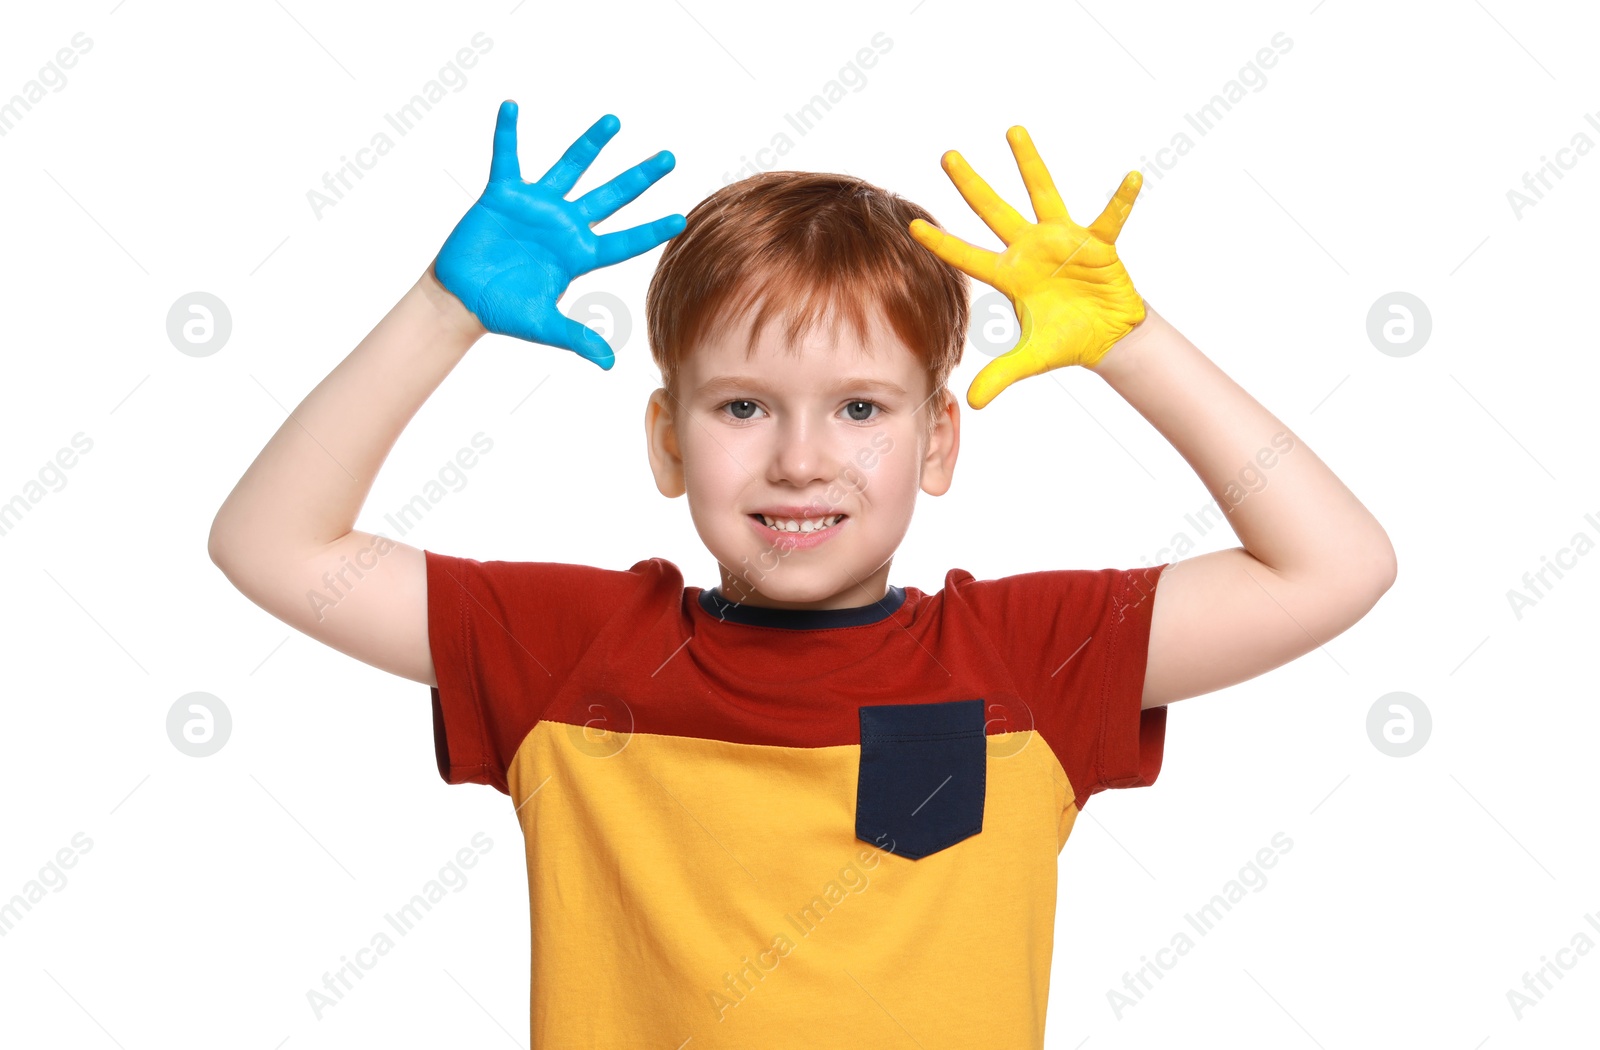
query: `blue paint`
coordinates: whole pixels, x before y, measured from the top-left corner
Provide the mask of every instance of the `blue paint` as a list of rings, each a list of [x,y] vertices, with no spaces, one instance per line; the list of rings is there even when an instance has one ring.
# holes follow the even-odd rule
[[[476,316],[488,331],[567,349],[608,370],[615,364],[613,350],[597,332],[557,311],[557,301],[575,277],[652,250],[684,229],[685,217],[678,213],[618,232],[596,235],[590,227],[630,203],[675,166],[675,157],[664,150],[573,201],[564,199],[621,125],[616,115],[602,115],[535,183],[522,180],[517,147],[517,103],[506,99],[497,115],[490,178],[484,191],[448,236],[433,265],[438,280]]]

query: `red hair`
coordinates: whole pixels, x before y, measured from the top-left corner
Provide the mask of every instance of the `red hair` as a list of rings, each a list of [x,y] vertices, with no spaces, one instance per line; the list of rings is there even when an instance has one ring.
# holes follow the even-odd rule
[[[870,307],[878,306],[900,340],[922,363],[933,391],[940,391],[961,358],[969,321],[968,277],[916,243],[908,229],[915,217],[937,226],[929,213],[915,203],[851,175],[772,170],[734,182],[711,194],[687,213],[685,230],[667,242],[646,294],[648,341],[665,387],[676,400],[679,366],[714,325],[737,318],[759,300],[746,350],[747,358],[767,321],[787,314],[787,344],[793,349],[801,333],[835,310],[850,320],[864,344]]]

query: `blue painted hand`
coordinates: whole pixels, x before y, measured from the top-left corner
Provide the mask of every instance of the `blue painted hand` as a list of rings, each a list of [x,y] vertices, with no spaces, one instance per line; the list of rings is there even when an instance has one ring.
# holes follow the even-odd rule
[[[568,349],[608,370],[615,364],[613,350],[597,332],[557,311],[556,303],[575,277],[651,250],[683,230],[685,218],[679,213],[616,232],[598,235],[590,228],[632,201],[675,166],[673,154],[664,150],[571,202],[565,197],[621,125],[617,117],[607,114],[594,123],[537,182],[522,180],[517,147],[517,103],[506,99],[500,107],[495,130],[491,171],[487,187],[449,235],[433,263],[437,280],[472,312],[488,331]]]

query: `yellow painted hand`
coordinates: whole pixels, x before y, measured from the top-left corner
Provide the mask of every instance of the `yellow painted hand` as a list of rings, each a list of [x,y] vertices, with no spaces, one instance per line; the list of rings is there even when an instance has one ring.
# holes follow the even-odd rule
[[[1115,251],[1115,242],[1143,183],[1139,172],[1130,172],[1094,223],[1086,229],[1072,221],[1025,128],[1014,125],[1006,133],[1038,220],[1032,224],[997,195],[954,149],[945,153],[941,164],[966,201],[1007,247],[999,254],[977,247],[919,219],[910,223],[910,233],[922,246],[969,276],[997,288],[1010,299],[1022,330],[1018,345],[983,368],[969,387],[967,401],[979,410],[1015,381],[1069,365],[1092,367],[1145,316],[1144,303]]]

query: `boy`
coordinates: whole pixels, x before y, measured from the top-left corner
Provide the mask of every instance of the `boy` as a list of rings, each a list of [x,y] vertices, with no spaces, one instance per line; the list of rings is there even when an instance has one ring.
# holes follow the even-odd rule
[[[526,839],[532,925],[533,1047],[817,1047],[855,1044],[1000,1048],[1042,1047],[1060,851],[1090,794],[1153,783],[1160,769],[1167,703],[1260,675],[1353,625],[1392,583],[1394,556],[1379,524],[1304,445],[1142,302],[1116,256],[1113,242],[1139,188],[1134,174],[1091,228],[1072,223],[1022,129],[1009,133],[1040,222],[1023,220],[949,152],[945,170],[1008,248],[997,256],[945,236],[919,207],[853,178],[772,171],[723,188],[689,213],[597,238],[586,228],[635,198],[673,164],[665,152],[572,203],[563,199],[618,124],[602,117],[538,183],[523,182],[517,162],[514,102],[499,112],[490,184],[415,286],[273,437],[216,516],[211,557],[248,597],[297,628],[368,663],[432,686],[437,766],[447,783],[486,783],[510,795]],[[610,368],[605,341],[554,309],[571,276],[668,241],[647,297],[649,341],[664,381],[646,406],[648,453],[659,491],[682,496],[721,573],[717,588],[686,587],[675,564],[653,557],[620,571],[557,563],[477,561],[418,550],[351,527],[374,475],[407,420],[485,330],[565,347]],[[947,491],[959,449],[959,409],[945,387],[966,339],[966,273],[1006,290],[1024,323],[1022,344],[981,371],[968,400],[981,408],[1012,380],[1071,363],[1093,369],[1163,432],[1225,506],[1244,547],[1141,570],[1055,570],[982,581],[953,568],[936,594],[887,582],[917,494]],[[366,571],[335,608],[314,615],[303,594],[353,561]],[[1237,499],[1240,471],[1261,468],[1271,483]]]

